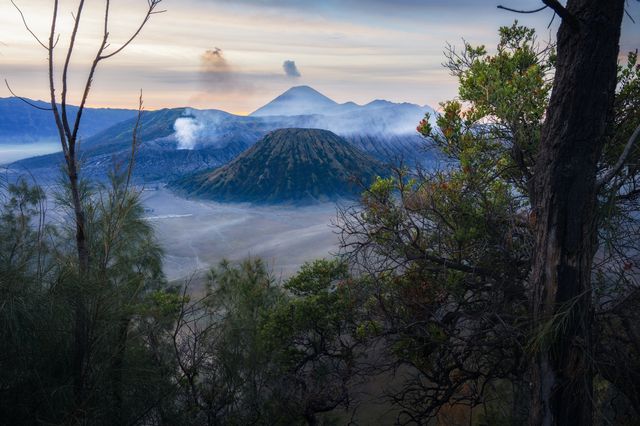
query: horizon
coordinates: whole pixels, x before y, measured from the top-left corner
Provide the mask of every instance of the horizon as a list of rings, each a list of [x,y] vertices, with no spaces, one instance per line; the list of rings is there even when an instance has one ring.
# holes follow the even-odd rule
[[[308,88],[329,99],[341,105],[352,103],[360,107],[366,106],[372,103],[379,101],[391,102],[397,104],[407,103],[408,102],[395,102],[379,98],[372,99],[363,103],[352,101],[338,102],[313,87],[309,85],[299,85],[295,86],[292,86],[286,89],[281,93],[276,95],[265,103],[257,106],[247,113],[236,113],[215,108],[199,108],[188,105],[184,105],[168,107],[150,108],[145,107],[145,111],[157,111],[165,109],[191,109],[197,111],[220,111],[239,116],[249,116],[277,99],[277,98],[294,89],[303,88]],[[23,97],[24,101],[20,99],[22,97],[11,96],[0,96],[0,100],[5,99],[14,99],[20,101],[42,102],[48,104],[48,100],[39,99],[35,99]],[[128,109],[134,111],[134,108],[104,107],[95,107],[89,106],[89,108],[104,109]],[[408,103],[410,104],[422,107],[435,108],[434,106],[426,104],[418,104]],[[68,104],[71,106],[78,106],[75,104]]]
[[[143,89],[145,106],[149,110],[187,106],[198,109],[217,109],[245,116],[293,86],[309,85],[339,103],[352,101],[361,105],[377,99],[437,107],[439,103],[457,96],[456,81],[441,65],[446,44],[460,46],[463,39],[475,45],[495,46],[498,26],[509,25],[516,19],[523,25],[536,28],[541,44],[554,37],[559,19],[548,28],[552,14],[547,12],[523,15],[496,9],[496,5],[516,2],[463,0],[455,2],[403,0],[389,4],[379,0],[330,0],[321,4],[284,0],[164,0],[161,7],[168,11],[151,19],[138,39],[116,58],[99,66],[88,107],[136,109],[139,90]],[[8,80],[17,95],[33,99],[47,98],[45,59],[41,49],[24,28],[18,13],[8,1],[0,5],[0,24],[7,30],[0,42],[1,77]],[[80,80],[86,71],[87,59],[96,48],[100,7],[87,6],[80,31],[83,42],[79,44],[73,58],[71,81]],[[146,2],[129,2],[114,0],[112,5],[114,46],[129,35],[136,26]],[[43,0],[20,0],[16,3],[23,10],[28,23],[41,37],[46,31],[50,11]],[[620,55],[640,45],[640,27],[625,16]],[[71,21],[71,2],[62,0],[60,13],[61,49],[67,44]],[[640,16],[640,3],[628,4],[629,16]],[[538,4],[536,0],[519,1],[517,7],[525,9]],[[78,104],[77,88],[71,88],[71,103]],[[5,86],[0,96],[11,96]]]

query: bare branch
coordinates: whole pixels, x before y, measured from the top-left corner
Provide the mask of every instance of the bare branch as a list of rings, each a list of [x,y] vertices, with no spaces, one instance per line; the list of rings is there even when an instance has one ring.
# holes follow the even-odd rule
[[[554,17],[556,13],[559,16],[575,29],[577,28],[578,22],[576,18],[557,0],[541,0],[545,5],[537,9],[527,10],[521,10],[508,7],[499,4],[496,8],[508,11],[521,14],[531,14],[541,12],[547,8],[551,8],[555,12]],[[550,22],[549,26],[552,24]]]
[[[16,4],[14,0],[10,0],[13,5],[19,13],[21,17],[23,23],[26,29],[34,38],[44,49],[48,49],[47,47],[39,38],[30,28],[22,11]]]
[[[70,140],[71,140],[70,147],[73,151],[73,145],[77,137],[81,120],[91,87],[94,75],[98,65],[102,58],[102,55],[107,44],[109,35],[108,30],[108,23],[110,7],[110,0],[106,0],[105,6],[103,39],[94,59],[91,66],[85,85],[81,101],[79,106]]]
[[[130,183],[132,175],[135,162],[135,157],[137,149],[138,143],[138,133],[140,129],[141,124],[141,120],[144,110],[143,97],[143,93],[141,89],[139,100],[138,113],[132,136],[132,140],[131,153],[128,166],[127,173],[127,177],[126,182],[125,189],[128,190]]]
[[[11,88],[6,78],[5,81],[6,86],[11,94],[16,98],[36,109],[46,111],[51,111],[51,108],[40,107],[40,106],[34,104],[28,100],[15,94]]]
[[[108,40],[109,36],[108,26],[109,18],[110,1],[106,0],[104,23],[103,38],[102,43],[94,60],[91,67],[77,115],[74,127],[71,136],[72,141],[76,139],[79,128],[80,120],[83,113],[96,69],[100,61],[107,59],[117,54],[126,48],[139,34],[153,14],[165,13],[165,10],[156,11],[156,8],[163,0],[148,0],[148,10],[141,24],[132,36],[120,48],[109,54],[104,54],[105,49],[109,46]]]
[[[100,59],[107,59],[114,56],[119,53],[123,50],[137,37],[151,17],[153,15],[163,13],[167,10],[162,10],[156,11],[157,6],[163,1],[161,0],[148,0],[148,4],[149,6],[146,14],[141,24],[130,38],[121,46],[113,52],[106,55],[101,56]]]
[[[621,155],[611,170],[597,182],[597,189],[600,189],[606,184],[615,176],[620,172],[630,154],[633,147],[640,136],[640,124],[635,130],[628,141]]]
[[[406,253],[406,260],[413,261],[423,260],[434,263],[443,267],[466,273],[474,274],[487,277],[498,278],[496,279],[502,278],[500,274],[484,268],[472,265],[466,265],[453,260],[432,255],[427,253],[423,250],[421,250],[417,253]]]
[[[627,9],[626,7],[624,10],[624,11],[626,15],[632,22],[633,23],[635,24],[636,22],[635,20],[631,15]]]
[[[514,9],[500,5],[498,5],[497,8],[500,9],[512,12],[523,14],[530,14],[539,12],[547,8],[548,6],[546,5],[534,10],[520,10]]]
[[[84,0],[81,0],[78,6],[77,12],[74,16],[74,26],[71,34],[71,38],[66,57],[63,70],[62,79],[63,88],[62,91],[61,99],[62,121],[67,138],[71,139],[71,131],[67,115],[67,102],[68,80],[68,71],[71,57],[75,46],[75,42],[84,5]]]
[[[575,29],[577,28],[579,23],[575,16],[570,13],[558,0],[542,0],[544,4],[554,10],[556,14],[570,25]]]
[[[47,48],[48,52],[48,70],[50,94],[50,100],[51,106],[58,131],[63,151],[67,162],[67,166],[70,166],[71,159],[69,155],[69,147],[68,140],[65,134],[63,125],[57,105],[55,93],[54,66],[54,61],[53,56],[55,47],[59,39],[59,35],[56,40],[56,26],[59,1],[58,0],[54,0],[54,7],[49,37],[49,44]]]

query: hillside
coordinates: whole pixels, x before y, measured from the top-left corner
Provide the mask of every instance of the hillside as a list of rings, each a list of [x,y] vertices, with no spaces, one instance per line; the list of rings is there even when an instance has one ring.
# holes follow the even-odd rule
[[[0,144],[7,143],[26,143],[48,141],[57,141],[58,134],[51,111],[40,110],[28,105],[19,99],[13,98],[0,98]],[[90,137],[118,123],[135,117],[138,112],[134,110],[85,108],[83,115],[80,133],[82,137]],[[69,106],[70,120],[75,119],[78,109],[74,106]],[[51,107],[47,103],[40,101],[29,101],[36,105],[43,108]]]
[[[384,167],[370,156],[355,148],[342,138],[329,131],[317,129],[304,129],[290,128],[273,131],[230,163],[211,172],[198,174],[175,181],[169,186],[191,196],[223,201],[267,203],[322,201],[354,196],[361,192],[360,181],[368,184],[375,176],[383,173]]]
[[[290,89],[264,107],[263,112],[273,111],[273,105],[285,105],[288,113],[311,111],[312,115],[261,115],[239,116],[216,110],[198,110],[190,108],[163,109],[144,113],[138,135],[139,148],[134,175],[137,181],[152,182],[166,182],[182,176],[224,165],[270,132],[284,128],[311,128],[328,130],[337,134],[356,148],[385,163],[404,163],[410,166],[416,165],[427,166],[432,156],[420,148],[425,144],[415,130],[416,125],[430,108],[408,103],[395,103],[377,100],[365,105],[358,105],[354,103],[338,104],[311,88],[304,86]],[[84,138],[82,145],[83,173],[88,177],[102,179],[114,161],[125,161],[130,156],[130,147],[135,117],[115,124],[91,137]],[[62,156],[58,153],[18,161],[9,167],[18,174],[28,170],[40,180],[57,179]],[[192,131],[189,149],[181,149],[180,135],[176,130],[177,120],[190,121]]]
[[[217,167],[230,161],[263,135],[267,131],[256,131],[247,126],[237,125],[231,117],[235,117],[220,111],[205,111],[197,113],[219,114],[223,124],[219,128],[221,133],[220,138],[215,138],[211,135],[199,139],[196,150],[177,149],[174,126],[176,120],[188,114],[186,108],[176,108],[145,112],[142,119],[138,134],[138,148],[136,158],[135,176],[137,180],[145,182],[165,181],[198,171]],[[132,134],[136,119],[131,119],[115,125],[86,140],[82,146],[83,176],[103,180],[114,161],[121,163],[128,161],[131,150]],[[59,165],[63,160],[61,152],[20,160],[10,166],[17,172],[28,170],[42,180],[55,180],[59,173]]]

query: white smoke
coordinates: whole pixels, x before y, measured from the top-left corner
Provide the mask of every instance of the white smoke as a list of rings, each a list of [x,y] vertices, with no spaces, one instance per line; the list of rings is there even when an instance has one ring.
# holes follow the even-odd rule
[[[193,117],[181,117],[176,120],[174,124],[175,136],[178,142],[177,149],[193,150],[198,139],[198,135],[204,128],[203,124]]]

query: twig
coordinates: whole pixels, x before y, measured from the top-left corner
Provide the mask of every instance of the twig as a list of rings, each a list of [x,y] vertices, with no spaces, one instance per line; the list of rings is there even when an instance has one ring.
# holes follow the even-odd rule
[[[128,166],[126,183],[125,190],[128,190],[130,183],[135,162],[135,157],[137,149],[138,143],[138,133],[140,129],[142,115],[144,111],[143,98],[143,93],[141,89],[140,93],[138,111],[137,119],[134,128],[133,127],[131,154]]]
[[[100,60],[109,58],[119,53],[127,47],[139,34],[151,17],[152,15],[159,14],[166,12],[166,10],[154,11],[157,7],[163,0],[148,0],[148,10],[146,15],[142,22],[138,28],[130,38],[121,46],[113,52],[105,55],[100,56]]]
[[[47,108],[39,106],[34,104],[28,100],[15,94],[11,88],[6,78],[5,81],[6,86],[11,94],[16,98],[36,109],[46,111],[51,111],[51,108]]]
[[[500,5],[498,5],[497,8],[500,9],[512,12],[523,14],[530,14],[539,12],[547,8],[548,6],[546,5],[534,10],[520,10],[514,9]]]
[[[600,189],[607,183],[616,175],[620,172],[632,150],[637,140],[640,136],[640,124],[635,130],[628,141],[621,155],[612,169],[604,176],[597,182],[597,189]]]
[[[14,0],[10,0],[13,5],[19,13],[21,17],[22,21],[24,25],[27,30],[34,38],[44,49],[49,49],[30,28],[22,11],[16,4]]]

